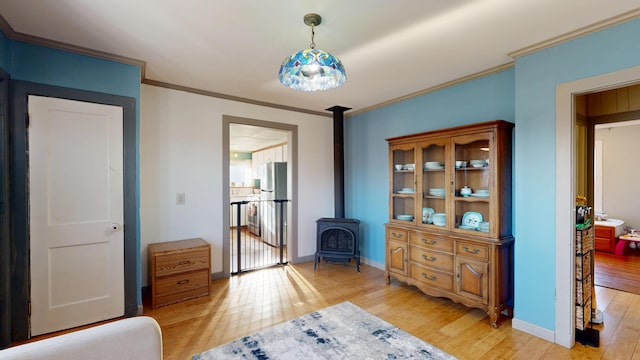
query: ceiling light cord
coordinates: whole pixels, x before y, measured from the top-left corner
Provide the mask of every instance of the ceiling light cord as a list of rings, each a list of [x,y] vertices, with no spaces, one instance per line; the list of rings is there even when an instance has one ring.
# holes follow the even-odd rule
[[[310,47],[311,49],[315,49],[315,44],[314,40],[315,36],[314,25],[316,25],[312,23],[311,26],[311,35],[312,33]]]

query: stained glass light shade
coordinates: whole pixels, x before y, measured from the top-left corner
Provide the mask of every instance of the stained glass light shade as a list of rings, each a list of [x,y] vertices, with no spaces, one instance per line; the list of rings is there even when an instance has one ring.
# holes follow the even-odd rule
[[[282,84],[295,90],[310,91],[325,90],[341,86],[346,80],[346,74],[343,66],[340,60],[327,52],[321,50],[309,48],[298,52],[286,58],[281,65],[279,73],[279,79]]]

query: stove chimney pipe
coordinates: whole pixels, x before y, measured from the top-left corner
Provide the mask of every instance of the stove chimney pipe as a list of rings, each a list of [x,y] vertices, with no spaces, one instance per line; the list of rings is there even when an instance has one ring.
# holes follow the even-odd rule
[[[336,105],[325,110],[333,112],[334,147],[334,194],[335,218],[345,218],[344,186],[344,112],[352,108],[349,108]]]

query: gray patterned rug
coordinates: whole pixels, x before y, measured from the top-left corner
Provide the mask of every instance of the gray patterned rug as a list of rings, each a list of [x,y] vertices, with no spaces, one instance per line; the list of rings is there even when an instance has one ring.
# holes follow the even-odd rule
[[[345,302],[300,317],[239,339],[193,356],[193,360],[226,359],[302,359],[306,360],[321,359],[457,359],[449,354],[423,341],[392,325],[349,302]]]

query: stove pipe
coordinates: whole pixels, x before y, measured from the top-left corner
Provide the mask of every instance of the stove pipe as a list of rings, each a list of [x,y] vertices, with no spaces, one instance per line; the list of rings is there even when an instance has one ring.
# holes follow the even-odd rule
[[[349,108],[336,105],[325,110],[334,112],[333,113],[334,145],[334,194],[335,218],[345,218],[344,189],[344,112],[352,108]]]

